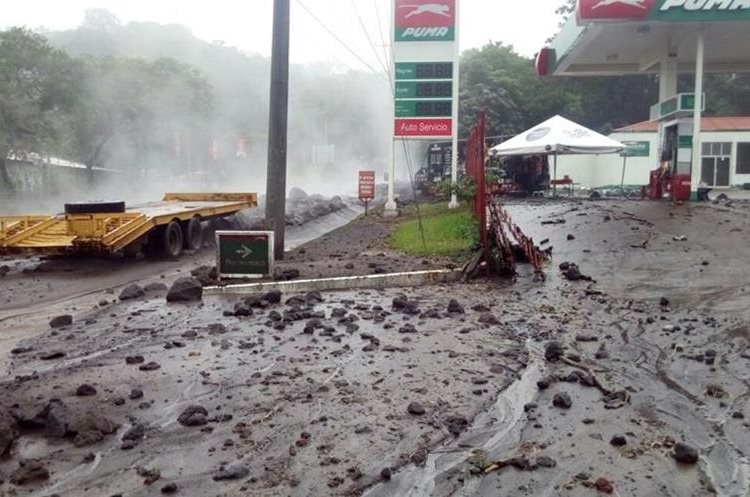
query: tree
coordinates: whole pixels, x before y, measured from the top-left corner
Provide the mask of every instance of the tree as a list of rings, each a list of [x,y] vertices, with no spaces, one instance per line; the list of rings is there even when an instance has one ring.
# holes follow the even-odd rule
[[[60,117],[76,99],[76,88],[73,83],[69,56],[52,48],[43,37],[21,28],[12,28],[0,34],[0,189],[12,189],[5,161],[11,154],[16,157],[27,157],[30,152],[40,153],[55,147],[60,137],[57,125]]]
[[[517,54],[512,47],[498,43],[490,43],[479,49],[470,49],[463,53],[461,65],[460,120],[460,132],[463,137],[473,124],[482,109],[486,109],[488,120],[488,133],[492,135],[508,135],[515,134],[556,114],[564,114],[575,119],[581,117],[583,104],[579,94],[572,92],[564,81],[538,78],[535,73],[533,61]]]
[[[67,153],[85,164],[90,171],[95,167],[112,166],[123,169],[131,168],[147,169],[148,164],[166,164],[173,156],[175,132],[193,136],[195,130],[209,127],[213,97],[211,87],[203,76],[194,68],[170,59],[148,62],[140,59],[81,57],[80,83],[83,92],[70,118],[72,134]],[[120,163],[109,164],[115,154]],[[117,155],[113,151],[119,148]]]

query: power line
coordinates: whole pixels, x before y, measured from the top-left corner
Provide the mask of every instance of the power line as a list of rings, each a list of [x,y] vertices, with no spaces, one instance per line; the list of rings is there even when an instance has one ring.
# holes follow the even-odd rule
[[[295,0],[311,17],[343,47],[360,62],[376,75],[384,78],[383,74],[379,72],[374,68],[358,54],[347,44],[340,38],[324,23],[300,0]]]
[[[388,57],[388,53],[385,48],[390,45],[386,44],[378,4],[378,0],[373,0],[378,26],[378,31],[380,38],[381,42],[381,46],[383,50],[384,60],[385,60],[387,69],[386,74],[387,74],[392,87],[394,86],[392,68],[391,58]]]
[[[386,67],[386,62],[382,61],[381,60],[376,47],[372,40],[366,27],[361,16],[360,15],[355,3],[355,0],[350,0],[351,5],[358,20],[361,28],[372,50],[376,60],[377,60],[381,68],[386,74],[390,73]]]

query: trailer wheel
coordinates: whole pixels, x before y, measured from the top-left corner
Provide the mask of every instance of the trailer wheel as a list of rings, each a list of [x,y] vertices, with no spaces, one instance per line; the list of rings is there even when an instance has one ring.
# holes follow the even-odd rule
[[[164,229],[161,240],[161,252],[164,257],[169,257],[176,258],[182,253],[183,245],[183,232],[179,222],[175,221],[171,221]]]
[[[196,216],[183,224],[184,241],[183,248],[189,250],[200,250],[203,246],[203,226],[200,217]]]

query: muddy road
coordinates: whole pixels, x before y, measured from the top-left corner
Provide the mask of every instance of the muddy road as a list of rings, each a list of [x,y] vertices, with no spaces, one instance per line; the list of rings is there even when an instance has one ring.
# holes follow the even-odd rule
[[[676,206],[658,203],[608,201],[512,204],[507,209],[527,233],[555,248],[546,283],[533,283],[528,267],[515,284],[492,281],[414,289],[237,298],[213,296],[189,304],[166,304],[166,285],[190,271],[185,266],[134,277],[147,289],[133,300],[118,300],[124,281],[113,284],[92,270],[90,290],[72,300],[40,302],[25,312],[14,309],[0,311],[0,333],[13,338],[0,341],[1,392],[0,434],[14,434],[0,465],[0,495],[79,496],[140,495],[443,496],[549,495],[746,496],[750,485],[750,298],[750,219],[748,206]],[[314,272],[395,269],[423,263],[386,251],[376,242],[388,233],[387,224],[353,224],[296,250],[289,263]],[[60,286],[56,273],[10,274],[6,277],[34,279],[22,292]],[[572,261],[597,282],[567,281],[556,266]],[[70,314],[72,323],[51,329],[49,320],[60,314]]]

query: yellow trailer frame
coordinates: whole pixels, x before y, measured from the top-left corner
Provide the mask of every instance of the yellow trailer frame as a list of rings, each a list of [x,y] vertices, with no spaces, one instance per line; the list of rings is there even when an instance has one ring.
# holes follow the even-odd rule
[[[149,203],[127,210],[122,213],[68,214],[49,216],[0,216],[0,251],[76,252],[113,254],[137,242],[142,242],[155,229],[175,221],[184,223],[196,218],[202,221],[214,219],[234,214],[242,210],[257,206],[257,195],[253,193],[167,193],[161,202]]]

